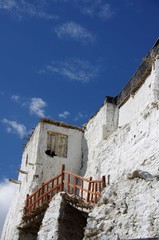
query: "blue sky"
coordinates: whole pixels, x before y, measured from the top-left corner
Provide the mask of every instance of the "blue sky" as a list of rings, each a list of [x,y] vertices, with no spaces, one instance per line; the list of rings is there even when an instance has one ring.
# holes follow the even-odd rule
[[[134,73],[139,65],[158,37],[159,17],[158,19],[159,4],[158,0],[40,0],[31,1],[23,0],[0,0],[0,119],[0,143],[1,147],[0,178],[1,183],[6,178],[17,178],[17,174],[16,169],[20,166],[22,151],[22,145],[26,142],[23,138],[28,136],[28,134],[35,126],[41,117],[46,117],[61,121],[65,121],[71,124],[80,126],[85,123],[102,104],[106,95],[114,96],[118,94]]]

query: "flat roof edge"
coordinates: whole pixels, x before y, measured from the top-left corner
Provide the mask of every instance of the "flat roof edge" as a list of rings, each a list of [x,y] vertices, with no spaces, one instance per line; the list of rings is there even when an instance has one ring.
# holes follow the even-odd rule
[[[83,129],[77,126],[71,125],[67,123],[61,121],[57,121],[52,119],[45,118],[41,118],[39,122],[44,123],[46,123],[61,127],[68,128],[81,131],[83,132]]]
[[[122,90],[115,98],[116,105],[119,107],[121,106],[127,101],[131,94],[134,94],[142,85],[150,73],[151,72],[152,64],[155,60],[157,54],[158,55],[159,53],[159,37],[144,59],[134,74]]]
[[[151,72],[152,64],[152,63],[155,59],[156,55],[158,55],[159,53],[159,37],[144,59],[149,59],[151,61],[145,61],[143,60],[139,67],[138,68],[135,73],[126,84],[124,87],[116,97],[108,96],[106,96],[104,101],[102,105],[88,120],[83,126],[85,128],[86,126],[93,117],[95,117],[100,110],[105,104],[110,103],[115,105],[120,108],[129,98],[129,97],[137,91],[142,85],[150,73]]]

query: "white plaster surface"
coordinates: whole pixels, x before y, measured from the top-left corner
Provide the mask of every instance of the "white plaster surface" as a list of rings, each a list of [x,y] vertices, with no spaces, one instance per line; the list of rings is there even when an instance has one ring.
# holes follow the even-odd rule
[[[141,88],[139,88],[135,94],[131,96],[127,102],[123,105],[121,107],[119,110],[119,126],[122,126],[128,123],[130,123],[132,122],[138,117],[139,113],[143,111],[149,103],[153,101],[154,98],[152,89],[153,85],[153,75],[150,75],[147,79],[143,84]]]
[[[84,139],[87,144],[88,151],[86,151],[86,144],[83,144],[84,154],[84,166],[81,172],[85,177],[93,176],[95,178],[100,178],[101,176],[110,174],[110,178],[111,182],[117,181],[121,176],[131,170],[142,169],[142,170],[151,169],[155,172],[158,170],[158,164],[159,152],[158,148],[159,140],[159,112],[158,108],[159,102],[155,98],[151,86],[157,85],[154,82],[159,80],[156,76],[157,73],[152,72],[152,73],[141,87],[136,93],[134,97],[129,99],[119,110],[119,127],[105,140],[101,139],[101,134],[99,130],[99,124],[101,130],[104,116],[104,106],[100,110],[97,115],[88,122],[84,135]],[[149,94],[147,93],[149,88]]]
[[[26,163],[27,153],[28,155],[28,162],[35,163],[36,161],[37,151],[37,147],[40,127],[38,124],[30,140],[26,146],[22,158],[21,169],[27,172],[28,172],[28,175],[20,173],[19,176],[18,180],[21,181],[21,184],[17,186],[13,200],[8,214],[6,219],[2,233],[1,240],[18,240],[19,238],[19,232],[17,228],[21,222],[24,211],[26,197],[27,193],[29,193],[33,191],[37,185],[35,180],[34,182],[35,166],[36,165],[32,166]]]
[[[87,220],[87,225],[85,231],[85,236],[84,240],[94,240],[98,239],[103,240],[127,239],[144,238],[148,238],[159,237],[159,210],[158,206],[159,198],[159,182],[155,177],[153,181],[145,181],[144,179],[136,178],[132,180],[128,180],[126,177],[122,178],[117,182],[104,190],[102,195],[101,204],[97,206],[89,213],[89,217]],[[107,204],[102,204],[104,198],[108,200]]]
[[[39,140],[37,157],[36,170],[36,174],[40,177],[38,177],[40,185],[41,184],[49,180],[61,172],[61,165],[65,163],[65,169],[68,171],[73,172],[77,174],[79,173],[81,166],[82,152],[81,145],[82,135],[83,137],[83,132],[75,129],[66,128],[53,125],[54,124],[41,123],[41,126]],[[51,157],[45,154],[45,152],[47,149],[47,131],[53,131],[51,132],[61,133],[68,136],[68,149],[67,158],[58,157],[58,156]]]
[[[117,108],[114,104],[110,103],[107,103],[106,106],[106,121],[103,127],[103,139],[105,139],[109,137],[112,133],[113,132],[117,129],[118,125],[118,119],[119,111],[118,106]]]
[[[21,170],[25,171],[29,174],[24,174],[20,173],[18,180],[21,181],[21,184],[17,186],[17,190],[5,222],[1,238],[1,240],[19,240],[19,232],[17,229],[21,222],[24,211],[26,196],[27,194],[31,194],[33,192],[44,183],[52,178],[61,172],[61,165],[65,164],[67,170],[78,174],[81,167],[81,154],[82,156],[81,147],[81,141],[83,132],[78,130],[59,127],[51,124],[39,123],[36,128],[30,140],[27,144],[25,148],[23,153],[21,166]],[[57,157],[51,158],[45,154],[47,143],[47,131],[53,131],[64,134],[68,135],[68,154],[67,158],[63,158]]]
[[[59,225],[58,221],[58,217],[59,217],[62,200],[62,198],[59,193],[52,199],[48,208],[45,213],[42,223],[42,224],[38,233],[38,235],[37,240],[58,240],[58,225]]]
[[[106,140],[101,141],[99,145],[92,152],[88,152],[88,160],[87,165],[86,176],[92,175],[97,178],[101,177],[102,175],[106,175],[110,174],[110,178],[111,182],[117,181],[121,176],[129,171],[138,169],[147,170],[147,168],[154,171],[158,170],[159,151],[158,147],[159,141],[158,137],[159,133],[159,111],[151,105],[143,111],[135,122],[126,125],[119,129],[115,132]]]
[[[84,137],[89,146],[90,151],[86,152],[84,156],[85,162],[82,173],[85,177],[92,176],[99,179],[101,176],[110,174],[110,182],[117,193],[114,203],[119,205],[119,209],[113,204],[104,205],[97,207],[93,210],[93,218],[90,216],[86,230],[84,239],[98,239],[102,240],[123,238],[121,239],[153,237],[159,237],[159,231],[158,227],[159,217],[158,213],[159,185],[158,179],[154,179],[151,183],[141,179],[131,180],[126,179],[127,174],[138,169],[149,172],[153,175],[159,174],[159,126],[159,100],[158,102],[159,69],[157,61],[155,68],[145,82],[132,98],[131,96],[128,101],[119,109],[119,128],[111,134],[106,140],[102,140],[100,135],[96,135],[96,142],[92,139],[91,132],[92,126],[95,126],[96,121],[101,122],[99,118],[94,117],[86,127]],[[128,205],[128,209],[124,210],[124,204]],[[103,196],[111,197],[106,192]]]

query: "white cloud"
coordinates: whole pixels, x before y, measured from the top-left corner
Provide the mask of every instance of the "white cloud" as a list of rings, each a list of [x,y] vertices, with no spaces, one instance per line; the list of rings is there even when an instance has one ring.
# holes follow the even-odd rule
[[[80,58],[72,58],[64,61],[56,61],[58,62],[53,61],[51,64],[46,66],[45,73],[48,72],[52,73],[53,74],[58,74],[71,80],[86,83],[90,81],[96,77],[98,70],[99,67],[93,65],[87,61],[79,59]]]
[[[5,119],[2,120],[2,123],[6,124],[7,128],[7,132],[10,133],[14,133],[18,135],[19,135],[20,138],[23,138],[27,133],[26,127],[22,124],[15,121],[12,121],[5,118]]]
[[[85,115],[79,112],[76,116],[75,115],[74,121],[78,121],[82,119],[84,119],[88,117],[88,115],[86,113]]]
[[[89,0],[85,0],[77,1],[79,0],[74,0],[74,6],[77,8],[84,14],[91,17],[98,17],[102,19],[107,19],[113,17],[115,15],[115,11],[112,9],[111,5],[104,0],[93,0],[95,1]]]
[[[43,117],[45,116],[45,112],[44,109],[47,105],[45,101],[40,98],[35,98],[37,97],[32,98],[28,99],[30,98],[23,97],[16,95],[12,95],[11,98],[13,101],[19,104],[20,104],[20,106],[24,107],[29,109],[30,113],[38,116],[39,117]],[[11,132],[11,130],[8,126],[8,132]]]
[[[0,236],[3,228],[3,226],[10,204],[11,204],[11,201],[14,195],[15,189],[16,188],[14,184],[7,182],[7,180],[5,180],[1,183],[0,184],[0,207],[1,205],[0,210]]]
[[[64,111],[64,112],[59,114],[59,117],[67,119],[66,118],[71,114],[67,111]]]
[[[12,95],[11,98],[13,101],[18,102],[19,102],[20,96],[16,95]]]
[[[70,5],[78,10],[82,13],[90,17],[98,17],[102,19],[106,19],[110,18],[114,16],[115,12],[112,8],[111,5],[104,0],[72,0],[53,0],[49,1],[43,0],[32,1],[26,0],[0,0],[0,10],[6,11],[7,12],[15,17],[21,18],[26,17],[33,17],[47,19],[52,19],[56,20],[60,18],[57,14],[48,14],[47,9],[53,8],[57,11],[58,4],[59,2],[63,2],[63,4],[67,4]],[[63,26],[67,28],[67,35],[65,32],[65,37],[72,36],[72,31],[70,34],[70,25],[65,25]],[[82,28],[82,32],[83,34],[83,30],[90,42],[90,36],[87,35],[90,34],[87,30]],[[76,25],[76,29],[81,32],[80,24],[78,28]],[[75,30],[75,26],[71,26],[71,30],[74,27]],[[78,37],[74,37],[75,40]],[[64,36],[64,31],[63,34]]]
[[[3,9],[10,10],[14,8],[17,8],[17,4],[15,0],[0,0],[0,9]]]
[[[32,4],[25,0],[0,0],[0,10],[4,10],[8,12],[8,13],[20,18],[28,16],[33,17],[43,18],[48,19],[57,19],[60,18],[56,15],[52,15],[48,14],[44,11],[42,1],[39,1],[39,4],[35,5]]]
[[[39,117],[44,117],[45,115],[44,107],[48,106],[47,105],[45,101],[44,101],[40,98],[33,98],[32,97],[31,102],[29,106],[30,113],[33,114],[37,115]]]
[[[110,4],[107,3],[107,4],[102,5],[100,8],[98,13],[97,14],[100,18],[105,19],[111,18],[115,13],[111,8]]]
[[[79,24],[72,21],[59,25],[60,26],[56,27],[55,31],[58,37],[61,38],[71,39],[82,42],[83,43],[93,43],[95,40],[95,36],[89,31],[85,28],[83,27]]]

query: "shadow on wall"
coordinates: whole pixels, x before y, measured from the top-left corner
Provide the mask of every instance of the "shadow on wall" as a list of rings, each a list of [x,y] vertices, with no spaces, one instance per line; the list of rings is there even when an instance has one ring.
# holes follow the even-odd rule
[[[59,228],[58,231],[59,235],[58,236],[58,240],[78,240],[82,240],[84,236],[84,229],[86,226],[88,215],[86,212],[83,212],[75,208],[69,204],[65,204],[67,205],[62,206],[60,210],[60,215],[58,220],[59,224]]]
[[[83,176],[85,175],[87,169],[88,157],[88,147],[86,138],[83,136],[82,141],[82,157],[81,164],[80,175]]]
[[[32,240],[37,240],[37,234],[33,233],[28,233],[30,232],[20,230],[19,232],[19,236],[18,240],[29,240],[27,239]]]

